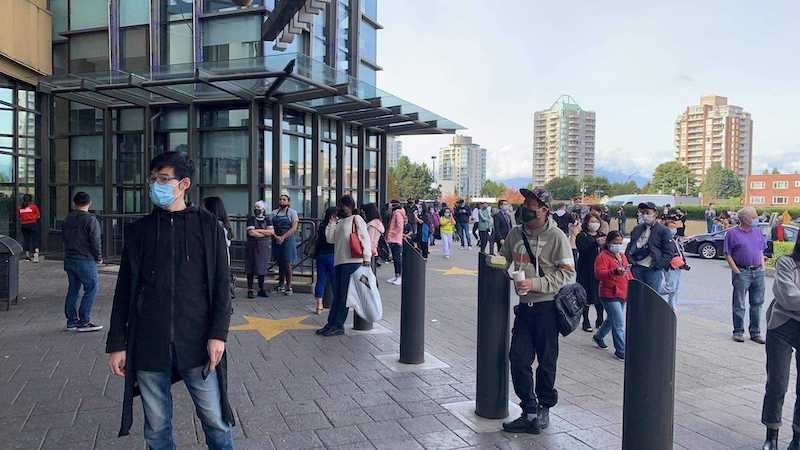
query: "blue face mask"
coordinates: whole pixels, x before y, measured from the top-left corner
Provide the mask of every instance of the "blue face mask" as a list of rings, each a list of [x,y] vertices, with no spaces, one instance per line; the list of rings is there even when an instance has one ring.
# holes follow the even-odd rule
[[[150,187],[149,195],[152,202],[159,207],[164,208],[170,205],[175,201],[176,197],[173,190],[174,186],[167,184],[153,183]]]
[[[674,237],[678,234],[677,233],[678,230],[674,228],[670,228],[670,232],[673,237]]]

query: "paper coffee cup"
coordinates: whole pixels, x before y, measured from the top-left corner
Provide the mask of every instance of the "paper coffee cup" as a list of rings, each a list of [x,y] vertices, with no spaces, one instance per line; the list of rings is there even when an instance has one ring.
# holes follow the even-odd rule
[[[512,274],[512,278],[514,282],[520,282],[525,280],[525,272],[521,270],[517,271],[513,271]]]

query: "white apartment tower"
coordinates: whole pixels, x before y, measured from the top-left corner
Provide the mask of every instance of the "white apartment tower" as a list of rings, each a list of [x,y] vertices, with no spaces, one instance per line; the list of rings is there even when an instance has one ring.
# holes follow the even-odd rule
[[[387,165],[392,168],[396,167],[400,158],[403,156],[403,142],[397,139],[393,136],[387,136]]]
[[[595,112],[583,110],[570,95],[561,95],[548,110],[534,112],[533,164],[532,179],[534,186],[541,187],[554,178],[566,176],[580,178],[594,175],[595,149]]]
[[[727,97],[711,95],[702,97],[699,104],[689,106],[675,121],[674,152],[675,159],[690,168],[700,183],[713,163],[720,163],[722,167],[734,171],[743,183],[750,174],[752,163],[752,148],[753,124],[750,114],[744,111],[742,107],[727,104]]]
[[[486,150],[473,142],[471,137],[463,135],[455,135],[450,145],[440,149],[439,155],[438,182],[444,186],[453,186],[453,193],[461,197],[470,197],[479,196],[482,187],[486,179]],[[443,194],[450,194],[443,189]]]

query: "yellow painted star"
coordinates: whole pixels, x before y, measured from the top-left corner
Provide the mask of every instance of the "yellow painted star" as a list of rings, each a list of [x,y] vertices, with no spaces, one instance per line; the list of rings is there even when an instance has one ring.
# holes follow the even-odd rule
[[[435,269],[436,271],[441,273],[446,276],[456,275],[469,276],[478,276],[478,271],[472,270],[468,270],[456,267],[451,268],[446,270],[442,269]]]
[[[233,331],[257,331],[268,341],[285,331],[293,330],[316,329],[318,326],[300,323],[309,317],[308,315],[302,316],[292,317],[284,319],[268,319],[255,316],[244,315],[243,317],[248,323],[229,327]]]

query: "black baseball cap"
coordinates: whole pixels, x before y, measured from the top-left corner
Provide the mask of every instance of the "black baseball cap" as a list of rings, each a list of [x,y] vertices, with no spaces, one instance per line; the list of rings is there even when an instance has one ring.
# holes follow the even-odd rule
[[[658,209],[654,203],[652,202],[643,202],[638,205],[637,209],[641,210],[646,209],[652,210],[655,211]]]
[[[526,188],[522,188],[518,191],[527,199],[535,199],[541,204],[550,209],[552,200],[552,196],[547,190],[540,188],[536,188],[532,190]]]

